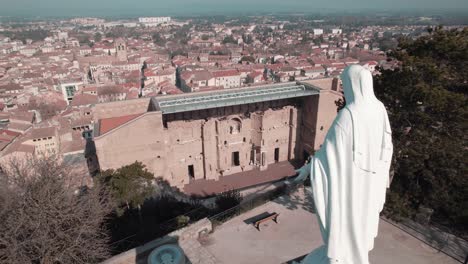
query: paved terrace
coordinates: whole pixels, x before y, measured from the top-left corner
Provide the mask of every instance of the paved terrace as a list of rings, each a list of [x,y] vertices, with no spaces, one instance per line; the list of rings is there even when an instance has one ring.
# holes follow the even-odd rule
[[[307,191],[302,188],[289,196],[283,196],[260,207],[234,218],[215,228],[214,232],[200,241],[202,246],[216,258],[218,263],[233,264],[265,263],[274,264],[286,263],[310,252],[322,244],[320,233],[316,217],[312,212],[313,208],[310,193],[303,194]],[[370,262],[378,264],[392,264],[396,263],[407,264],[450,264],[459,262],[429,246],[423,242],[404,232],[393,225],[381,220],[378,237],[375,242],[375,247],[370,253]],[[277,224],[271,221],[262,225],[259,231],[254,228],[249,219],[265,212],[279,212],[279,223]]]
[[[188,194],[201,196],[203,197],[221,193],[228,190],[237,189],[253,188],[251,187],[282,180],[289,177],[296,175],[295,171],[295,167],[299,167],[298,162],[292,161],[286,161],[277,163],[270,164],[266,170],[255,169],[226,176],[220,177],[218,181],[212,180],[195,180],[184,186],[184,192]]]

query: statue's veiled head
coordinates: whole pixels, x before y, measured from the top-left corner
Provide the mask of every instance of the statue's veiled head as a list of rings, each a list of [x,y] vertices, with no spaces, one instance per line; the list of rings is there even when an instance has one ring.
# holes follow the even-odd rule
[[[373,86],[372,75],[369,70],[359,65],[351,65],[346,68],[342,74],[341,77],[343,84],[344,95],[346,100],[346,105],[355,104],[359,104],[371,102],[375,102],[377,99],[374,93]]]

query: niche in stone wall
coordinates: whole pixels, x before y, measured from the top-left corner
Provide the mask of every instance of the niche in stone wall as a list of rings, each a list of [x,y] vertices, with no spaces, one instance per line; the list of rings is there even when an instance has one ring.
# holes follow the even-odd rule
[[[236,117],[229,120],[229,133],[232,134],[236,134],[240,133],[241,128],[242,124],[241,120],[240,119]]]

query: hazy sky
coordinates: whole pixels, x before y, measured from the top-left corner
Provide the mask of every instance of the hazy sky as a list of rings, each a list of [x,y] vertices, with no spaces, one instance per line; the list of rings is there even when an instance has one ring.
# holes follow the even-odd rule
[[[311,13],[323,11],[367,11],[371,10],[394,11],[409,10],[407,11],[442,10],[448,10],[459,11],[468,10],[468,0],[0,0],[0,15],[6,16],[11,15],[34,15],[61,16],[100,15],[104,16],[111,15],[175,15],[206,14],[212,12],[217,14],[239,12],[298,12]]]

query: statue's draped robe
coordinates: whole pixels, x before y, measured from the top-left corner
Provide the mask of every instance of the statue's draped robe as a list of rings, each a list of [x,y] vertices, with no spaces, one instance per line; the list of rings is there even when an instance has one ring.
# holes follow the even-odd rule
[[[345,70],[342,77],[346,102],[346,107],[340,111],[331,127],[321,148],[312,158],[306,169],[310,169],[311,181],[313,195],[322,235],[325,245],[311,253],[303,262],[317,264],[326,263],[369,264],[368,253],[373,247],[378,230],[379,214],[383,208],[385,200],[386,189],[389,183],[389,170],[393,148],[391,140],[391,131],[386,110],[382,103],[376,98],[373,91],[372,77],[371,73],[360,66],[351,66]]]

